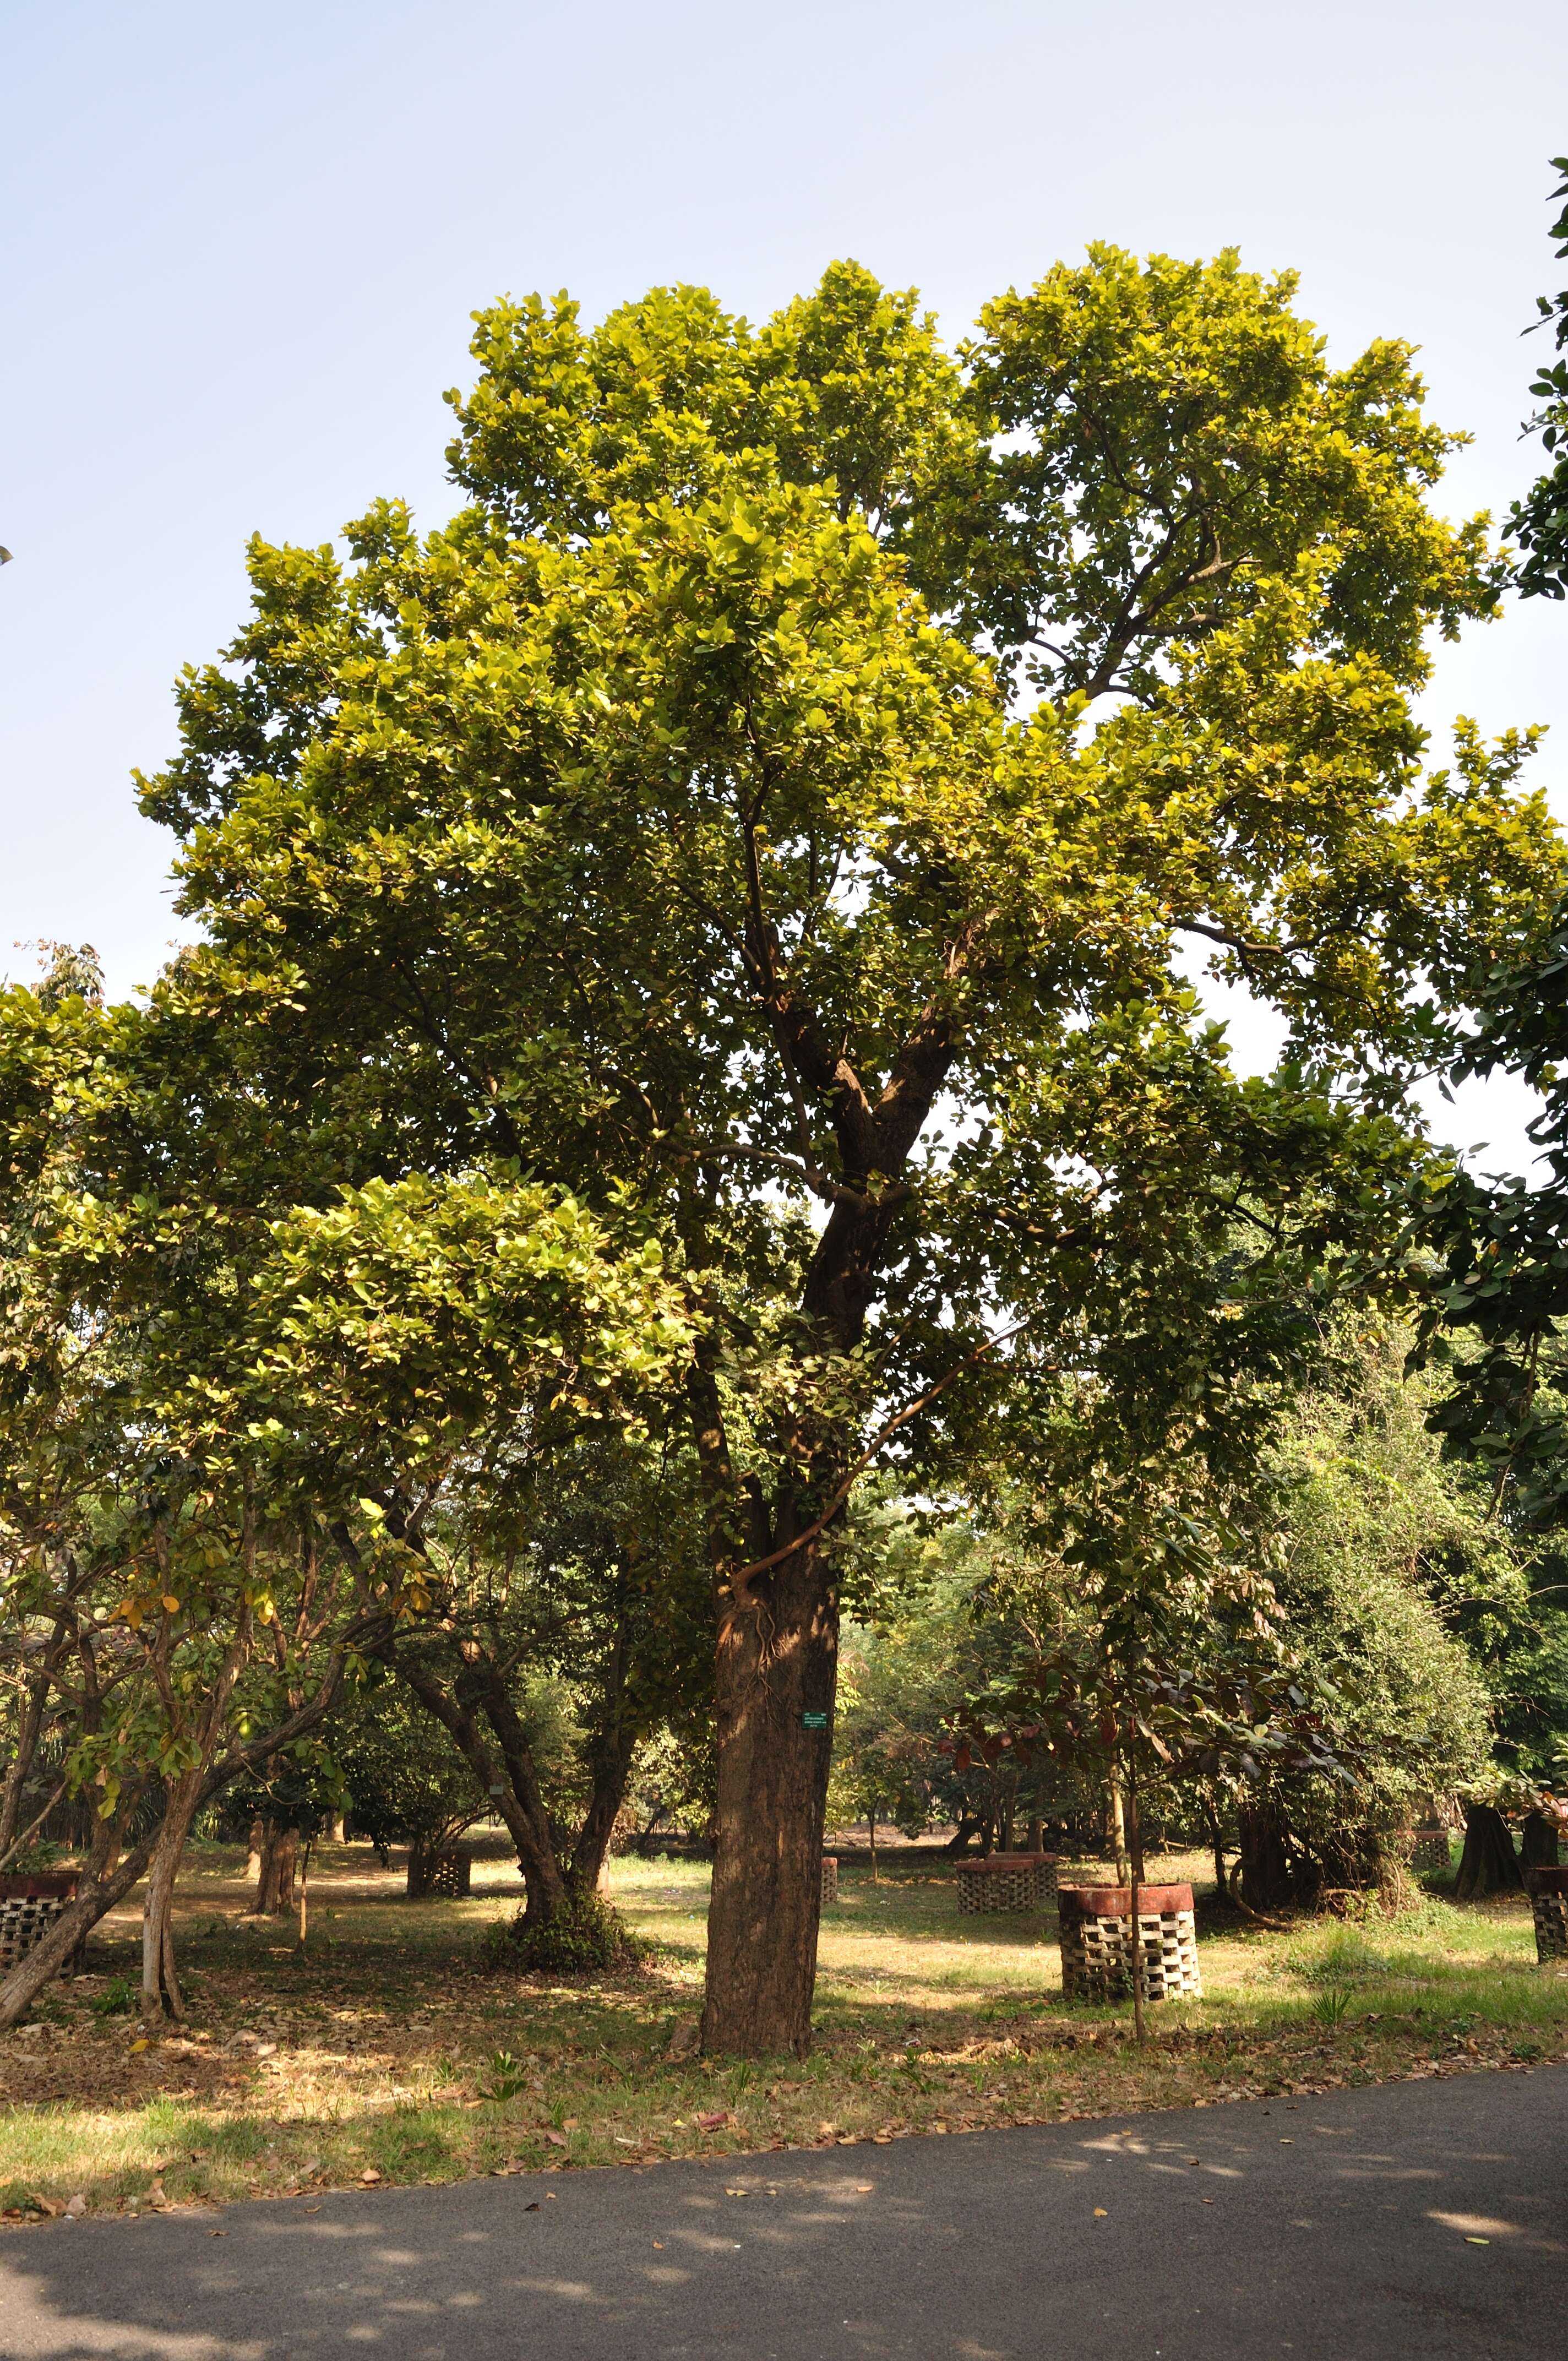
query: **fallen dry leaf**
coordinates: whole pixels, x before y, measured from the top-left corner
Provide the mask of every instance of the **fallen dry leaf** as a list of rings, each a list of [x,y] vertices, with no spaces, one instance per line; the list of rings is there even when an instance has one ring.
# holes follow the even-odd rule
[[[568,2146],[568,2142],[564,2133],[550,2129],[543,2134],[547,2143],[563,2148]]]
[[[1108,2218],[1107,2209],[1096,2206],[1093,2210],[1094,2218]]]
[[[698,2127],[706,2131],[710,2131],[720,2127],[729,2121],[729,2111],[718,2111],[710,2113],[699,2114],[695,2119]]]

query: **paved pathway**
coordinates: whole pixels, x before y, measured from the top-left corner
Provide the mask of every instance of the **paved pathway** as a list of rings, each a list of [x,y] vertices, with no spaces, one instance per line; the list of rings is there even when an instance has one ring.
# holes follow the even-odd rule
[[[0,2239],[0,2351],[8,2361],[1546,2361],[1568,2352],[1568,2067],[1549,2067],[1180,2113],[723,2161],[485,2180],[434,2190],[354,2192],[122,2222],[55,2223]]]

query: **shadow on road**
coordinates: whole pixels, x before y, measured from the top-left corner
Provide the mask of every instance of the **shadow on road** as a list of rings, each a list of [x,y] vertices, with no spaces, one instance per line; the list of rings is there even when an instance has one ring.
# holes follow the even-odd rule
[[[0,2246],[0,2350],[8,2361],[283,2361],[365,2352],[407,2361],[1248,2361],[1292,2352],[1324,2361],[1541,2356],[1568,2344],[1568,2069],[1550,2068],[1168,2114],[768,2157],[335,2195],[116,2223],[54,2223]]]

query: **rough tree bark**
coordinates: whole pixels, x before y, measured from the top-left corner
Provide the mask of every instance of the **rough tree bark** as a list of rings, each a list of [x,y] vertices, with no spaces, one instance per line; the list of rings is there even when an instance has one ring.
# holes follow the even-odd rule
[[[693,1435],[707,1497],[715,1576],[718,1809],[702,2038],[704,2049],[757,2056],[808,2049],[820,1903],[820,1862],[838,1665],[839,1599],[832,1554],[820,1529],[840,1512],[859,1466],[855,1436],[842,1419],[781,1438],[769,1497],[757,1478],[738,1486],[712,1367],[701,1356],[688,1389]],[[857,1071],[841,1043],[795,989],[781,942],[763,901],[752,811],[740,818],[747,888],[744,952],[799,1112],[807,1173],[812,1174],[808,1100],[835,1133],[840,1178],[810,1181],[831,1206],[805,1279],[799,1311],[813,1348],[848,1356],[862,1341],[868,1312],[881,1292],[898,1206],[909,1197],[909,1159],[951,1068],[958,1038],[946,991],[921,1010],[880,1085]],[[953,940],[946,961],[949,985],[964,969],[968,945]]]
[[[746,2055],[790,2052],[803,2058],[808,2050],[820,1904],[820,1868],[831,1747],[839,1636],[838,1591],[814,1543],[784,1558],[720,1623],[716,1666],[718,1762],[715,1861],[708,1922],[708,1962],[702,2030],[704,2050]]]
[[[292,1909],[300,1830],[269,1817],[263,1819],[255,1901],[251,1915],[261,1916],[285,1916]]]

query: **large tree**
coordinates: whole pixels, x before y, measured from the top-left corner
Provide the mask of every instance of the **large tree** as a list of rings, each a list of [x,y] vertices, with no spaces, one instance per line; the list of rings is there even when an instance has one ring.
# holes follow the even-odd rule
[[[719,1741],[705,2040],[716,2050],[807,2046],[839,1617],[838,1530],[854,1480],[902,1411],[1018,1351],[991,1342],[1009,1301],[1042,1356],[1059,1312],[1071,1350],[1094,1352],[1076,1280],[1143,1185],[1150,1039],[1222,1077],[1184,975],[1203,948],[1288,1017],[1294,1050],[1396,1101],[1477,957],[1523,939],[1562,863],[1541,807],[1516,791],[1516,746],[1426,779],[1409,697],[1427,678],[1426,633],[1492,609],[1498,578],[1479,522],[1451,529],[1427,505],[1451,439],[1424,420],[1407,349],[1384,343],[1336,371],[1282,279],[1100,249],[992,306],[956,362],[915,305],[848,264],[755,331],[696,290],[659,291],[586,331],[572,303],[502,303],[481,316],[450,463],[470,505],[423,541],[394,502],[348,530],[349,552],[252,547],[255,615],[219,664],[184,677],[181,754],[144,788],[145,807],[180,832],[182,903],[207,933],[187,972],[214,1009],[288,1005],[264,1041],[269,1121],[335,1140],[359,1177],[511,1158],[599,1202],[620,1191],[655,1221],[704,1332],[684,1393],[707,1501]],[[1234,1094],[1200,1080],[1186,1095],[1180,1158],[1194,1190],[1223,1147]],[[1067,1164],[1088,1087],[1102,1110],[1091,1170]],[[1282,1156],[1262,1102],[1252,1148],[1273,1174]]]

